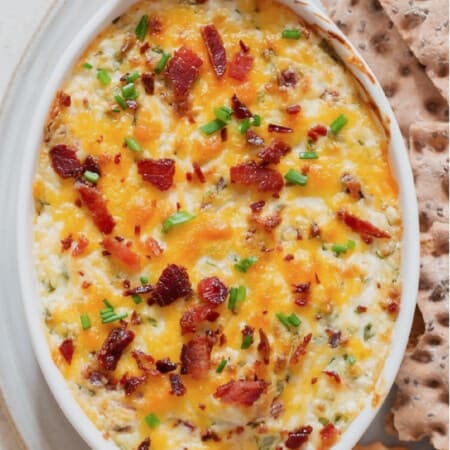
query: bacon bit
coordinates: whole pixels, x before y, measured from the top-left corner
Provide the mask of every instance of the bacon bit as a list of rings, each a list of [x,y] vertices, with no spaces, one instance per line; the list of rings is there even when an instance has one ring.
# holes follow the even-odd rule
[[[145,373],[149,375],[159,375],[159,372],[156,371],[153,366],[155,361],[151,355],[148,355],[143,352],[139,350],[135,350],[131,352],[132,357],[134,358],[139,369]]]
[[[256,185],[259,192],[271,192],[278,193],[282,189],[284,184],[282,176],[275,170],[258,166],[255,161],[249,161],[230,168],[230,174],[231,182],[247,186],[250,185]]]
[[[342,383],[341,382],[341,379],[339,375],[336,372],[332,371],[325,371],[321,372],[323,373],[332,379],[338,384]]]
[[[136,224],[134,227],[134,235],[136,236],[140,236],[141,232],[141,228],[140,224]]]
[[[61,144],[53,147],[49,152],[50,157],[52,166],[54,170],[60,177],[64,179],[71,178],[76,178],[82,174],[83,168],[81,163],[77,155],[75,150],[63,144]]]
[[[239,99],[236,94],[233,94],[232,98],[231,99],[231,103],[234,114],[237,119],[244,119],[253,117],[253,115],[246,105],[242,102]]]
[[[142,441],[137,450],[149,450],[151,445],[151,440],[148,436],[144,441]]]
[[[223,41],[218,31],[214,25],[208,25],[203,27],[201,31],[202,36],[208,52],[209,59],[214,71],[218,78],[222,78],[225,73],[227,68],[227,58],[226,51],[223,44]]]
[[[61,90],[58,94],[58,101],[60,106],[63,107],[70,107],[71,105],[71,96],[68,94],[62,91]]]
[[[334,90],[333,91],[326,89],[325,90],[321,95],[320,98],[326,101],[336,101],[339,97],[339,92]]]
[[[206,182],[206,178],[199,164],[195,162],[194,161],[193,166],[194,172],[198,179],[201,183],[205,183]]]
[[[151,237],[148,237],[145,242],[144,245],[145,249],[150,252],[153,256],[160,256],[163,252],[163,250],[157,240]]]
[[[137,102],[133,100],[126,100],[126,102],[128,109],[133,110],[131,111],[136,111],[138,106]]]
[[[268,131],[272,133],[293,133],[293,129],[292,128],[274,124],[270,123],[268,126]]]
[[[270,408],[270,412],[271,416],[275,419],[277,419],[281,416],[285,409],[284,404],[278,399],[274,399],[272,403]]]
[[[186,393],[186,389],[179,375],[177,374],[170,374],[169,378],[171,386],[171,391],[169,392],[173,395],[178,396],[182,396]]]
[[[342,221],[350,228],[355,232],[359,234],[363,239],[372,238],[391,238],[390,234],[376,227],[369,222],[361,219],[351,214],[344,210],[340,210],[337,214],[338,219]]]
[[[283,156],[284,156],[291,151],[291,147],[287,144],[280,140],[276,139],[269,143],[271,144],[256,155],[262,160],[261,164],[263,165],[274,164],[278,164]]]
[[[184,267],[173,264],[170,264],[165,268],[160,276],[151,299],[159,304],[159,306],[166,306],[181,298],[189,296],[192,294],[192,289],[187,271]]]
[[[166,358],[156,361],[156,368],[160,373],[165,374],[173,371],[177,369],[177,364],[173,362],[168,358]]]
[[[196,427],[194,425],[187,421],[179,419],[177,419],[176,424],[175,422],[174,427],[176,427],[180,425],[182,425],[188,429],[191,432],[195,431]]]
[[[311,384],[313,385],[317,383],[318,379],[317,377],[313,377],[311,380]]]
[[[105,234],[110,234],[113,230],[116,224],[113,218],[110,214],[107,208],[106,201],[101,192],[94,186],[90,186],[78,180],[75,184],[75,188],[79,193],[84,204],[90,212],[94,223],[101,232]]]
[[[278,76],[278,83],[280,87],[290,87],[294,88],[297,84],[299,79],[298,75],[293,69],[289,68],[280,72]]]
[[[136,391],[138,387],[146,382],[148,378],[145,374],[142,376],[138,377],[134,376],[129,376],[126,372],[121,379],[120,382],[124,389],[126,396],[130,396],[131,395]]]
[[[71,233],[69,236],[59,242],[61,242],[61,248],[62,252],[69,250],[71,248],[73,241],[73,237]]]
[[[127,33],[124,38],[123,44],[122,45],[120,49],[120,53],[122,57],[124,56],[132,49],[136,42],[136,37],[135,35],[131,33]]]
[[[244,54],[249,53],[250,49],[250,47],[245,44],[241,39],[239,42],[239,43],[241,50]]]
[[[310,288],[310,282],[305,283],[293,284],[293,290],[292,292],[297,295],[296,296],[295,301],[294,299],[295,304],[301,307],[307,306],[309,302]]]
[[[88,289],[92,284],[92,282],[84,281],[83,281],[82,285],[82,289]]]
[[[295,115],[301,112],[302,109],[300,105],[292,105],[286,108],[286,112],[290,115]]]
[[[329,345],[333,348],[335,348],[340,347],[342,334],[340,330],[336,332],[330,329],[326,329],[326,335],[327,333],[329,339],[328,340]]]
[[[216,442],[220,442],[220,438],[218,434],[217,433],[213,431],[208,429],[201,432],[201,439],[203,442],[212,441]]]
[[[251,211],[256,214],[260,213],[262,209],[263,209],[265,205],[265,201],[263,200],[256,202],[251,204],[250,207]]]
[[[131,271],[136,272],[140,270],[141,265],[139,256],[135,252],[131,250],[127,244],[122,241],[118,241],[117,239],[110,238],[106,238],[101,243],[104,249],[118,262]]]
[[[203,304],[199,304],[190,308],[184,312],[180,320],[180,324],[182,335],[189,333],[193,333],[197,331],[198,325],[205,320],[213,322],[218,318],[220,314],[212,309],[211,305]]]
[[[320,432],[320,436],[323,444],[322,449],[331,447],[337,440],[340,434],[338,429],[331,423],[328,423]]]
[[[395,301],[391,301],[387,306],[387,311],[391,314],[395,315],[398,314],[400,307],[399,303]]]
[[[141,54],[145,54],[146,51],[150,48],[150,44],[147,42],[143,43],[140,47],[139,50]]]
[[[320,237],[321,233],[320,229],[317,223],[313,222],[310,227],[310,236],[311,238],[315,238]]]
[[[73,340],[71,339],[65,339],[61,344],[59,347],[59,350],[61,354],[65,360],[70,366],[71,363],[75,348],[74,347]]]
[[[250,381],[244,380],[240,380],[236,381],[232,380],[226,384],[218,387],[216,391],[213,395],[224,403],[231,404],[238,404],[244,406],[252,406],[266,390],[268,385],[265,381],[261,380]]]
[[[121,153],[119,153],[115,155],[114,158],[114,162],[116,165],[120,164],[121,160]]]
[[[222,128],[220,133],[221,139],[222,142],[226,142],[228,137],[228,135],[227,128]]]
[[[290,362],[291,365],[295,365],[299,363],[301,357],[305,355],[306,353],[307,346],[308,346],[312,338],[312,334],[310,333],[303,338],[303,340],[296,349],[291,357]]]
[[[138,286],[138,287],[124,291],[123,294],[125,296],[140,295],[144,295],[149,293],[153,291],[153,287],[152,286],[147,284],[147,285]]]
[[[313,429],[311,426],[304,426],[292,432],[288,432],[288,438],[285,442],[285,446],[289,449],[294,450],[298,449],[309,440],[309,435],[312,433]]]
[[[137,326],[141,324],[141,318],[139,314],[136,310],[133,310],[132,314],[131,315],[130,321],[133,326]]]
[[[193,51],[183,45],[182,47],[178,49],[168,63],[165,70],[165,76],[167,80],[171,82],[173,87],[176,102],[182,102],[186,100],[189,94],[189,90],[198,76],[201,67],[203,63],[202,59],[197,56]]]
[[[175,161],[171,159],[165,158],[156,160],[150,159],[143,159],[138,162],[138,172],[144,180],[149,182],[161,191],[167,191],[172,185],[175,172]]]
[[[246,138],[247,142],[251,145],[260,146],[264,145],[264,139],[255,132],[252,130],[247,130],[246,133]]]
[[[229,290],[224,284],[218,277],[210,277],[204,279],[200,281],[197,287],[197,291],[200,298],[214,308],[218,306],[224,302],[228,295]]]
[[[149,19],[149,29],[151,34],[159,34],[162,30],[162,22],[160,18],[156,16],[152,15]]]
[[[281,224],[282,220],[280,210],[278,210],[273,214],[269,216],[263,217],[258,216],[254,218],[255,222],[263,227],[266,232],[271,233],[275,228]]]
[[[358,305],[356,309],[357,313],[363,313],[367,312],[367,308],[368,309],[366,306]]]
[[[123,327],[118,327],[113,329],[112,329],[108,336],[104,342],[100,351],[98,354],[97,359],[101,368],[108,371],[112,371],[116,369],[118,362],[127,346],[133,341],[135,336],[133,332]]]
[[[101,176],[101,168],[99,162],[97,158],[91,155],[88,155],[83,164],[83,172],[86,171],[90,171],[96,173]]]
[[[155,79],[154,74],[147,72],[142,74],[141,79],[143,85],[145,90],[146,94],[150,95],[154,95],[155,89]]]
[[[316,125],[309,130],[307,134],[310,139],[311,140],[315,142],[319,139],[320,136],[326,136],[328,132],[328,128],[322,125]]]
[[[352,175],[348,173],[344,173],[341,178],[341,182],[344,188],[345,192],[349,194],[353,199],[358,200],[362,198],[364,198],[364,196],[361,190],[361,183]]]
[[[230,64],[229,72],[229,76],[232,78],[242,82],[246,80],[253,66],[254,61],[254,57],[241,50],[241,51],[235,54],[233,59]]]
[[[123,288],[125,289],[129,289],[131,285],[131,282],[127,279],[125,279],[122,284]]]
[[[180,358],[181,362],[181,374],[189,374],[198,379],[206,375],[210,368],[210,361],[212,346],[210,340],[204,336],[196,336],[194,339],[183,345]]]
[[[288,262],[294,260],[294,255],[290,254],[287,254],[284,258],[284,260]]]
[[[260,341],[257,348],[258,351],[261,355],[263,359],[264,364],[268,365],[270,361],[270,351],[271,353],[270,344],[268,338],[264,331],[260,328],[259,331],[259,337]]]
[[[78,239],[76,244],[73,250],[72,251],[72,255],[73,257],[77,257],[83,254],[88,246],[89,244],[89,240],[83,235],[81,235]]]

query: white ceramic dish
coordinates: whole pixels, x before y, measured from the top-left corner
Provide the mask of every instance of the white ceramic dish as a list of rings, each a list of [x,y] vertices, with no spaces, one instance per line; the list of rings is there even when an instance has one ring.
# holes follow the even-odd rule
[[[372,397],[368,398],[366,407],[345,432],[333,450],[349,450],[354,446],[372,421],[394,381],[406,346],[414,312],[419,270],[419,236],[417,206],[412,175],[405,146],[395,119],[386,97],[371,71],[337,27],[318,9],[313,0],[279,0],[288,6],[331,42],[336,51],[359,82],[377,109],[390,137],[390,159],[399,187],[404,230],[402,246],[402,257],[401,276],[403,284],[402,305],[393,333],[390,352],[378,381],[376,392],[378,399],[375,403]],[[77,404],[59,371],[52,361],[45,335],[44,324],[37,319],[41,317],[40,304],[37,293],[37,284],[32,257],[32,234],[31,230],[33,213],[32,188],[36,159],[42,137],[43,126],[53,97],[60,84],[86,46],[106,25],[129,8],[137,0],[111,0],[99,10],[74,39],[63,55],[46,85],[32,113],[32,128],[28,130],[24,161],[20,171],[19,209],[17,218],[18,236],[17,244],[20,281],[29,328],[38,362],[53,394],[68,419],[90,447],[97,449],[117,449],[112,442],[106,441]]]

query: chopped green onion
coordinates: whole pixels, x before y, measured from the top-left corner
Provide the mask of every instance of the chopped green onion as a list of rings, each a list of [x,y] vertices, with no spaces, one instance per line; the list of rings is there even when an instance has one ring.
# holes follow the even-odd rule
[[[83,178],[88,181],[94,184],[96,184],[98,181],[100,177],[98,173],[87,170],[83,173]]]
[[[114,313],[114,315],[104,318],[102,318],[102,323],[105,324],[124,319],[129,316],[128,315],[127,313],[117,314]]]
[[[88,314],[87,313],[83,313],[82,315],[81,313],[80,320],[82,325],[82,329],[87,330],[91,328],[91,322]]]
[[[107,308],[111,309],[112,311],[114,308],[110,302],[106,299],[104,299],[103,302]]]
[[[146,423],[151,429],[155,429],[156,428],[160,425],[160,421],[156,414],[152,413],[149,413],[144,419]]]
[[[216,369],[216,373],[222,373],[225,368],[227,364],[227,360],[226,359],[222,359],[222,360],[219,364]]]
[[[251,126],[251,123],[249,118],[245,118],[238,126],[238,130],[241,134],[245,134]]]
[[[347,244],[347,248],[350,250],[354,249],[356,246],[356,242],[353,240],[349,240]]]
[[[297,327],[301,325],[301,321],[295,313],[291,313],[287,318],[288,321],[292,326]]]
[[[132,296],[132,300],[133,300],[135,304],[139,304],[142,303],[142,299],[139,295],[135,294],[133,295]]]
[[[160,60],[156,66],[155,68],[155,72],[158,74],[162,73],[168,62],[172,54],[163,52]]]
[[[347,361],[350,365],[354,365],[356,362],[356,360],[355,356],[351,355],[348,355],[346,359]]]
[[[122,96],[123,96],[125,100],[134,100],[138,98],[138,92],[136,91],[136,87],[134,83],[129,83],[127,84],[121,88]]]
[[[262,120],[261,116],[254,114],[252,120],[252,125],[256,127],[257,127],[261,126]]]
[[[323,426],[325,426],[329,424],[330,422],[327,418],[323,417],[319,417],[318,420]]]
[[[227,307],[230,311],[234,312],[236,305],[238,293],[238,288],[234,287],[233,286],[230,290],[229,298]]]
[[[336,135],[348,122],[348,121],[347,117],[343,114],[342,114],[338,117],[331,123],[330,128],[331,132]]]
[[[318,157],[318,156],[317,152],[313,151],[305,151],[307,152],[302,152],[299,154],[299,158],[302,159],[306,160],[317,159]]]
[[[252,257],[242,259],[234,265],[235,269],[243,273],[246,273],[251,266],[256,262],[258,258],[253,256],[250,256]]]
[[[89,70],[93,68],[93,67],[90,63],[86,62],[81,66],[84,68]]]
[[[331,248],[332,250],[338,258],[341,254],[342,254],[346,253],[348,249],[346,245],[338,244],[333,244]]]
[[[373,325],[370,323],[368,323],[364,328],[364,340],[366,341],[373,337],[375,334],[373,331]]]
[[[376,250],[376,255],[379,259],[383,259],[386,257],[378,250]]]
[[[302,186],[306,186],[306,185],[308,181],[308,176],[303,174],[297,170],[291,169],[285,174],[284,178],[289,182],[289,183]]]
[[[300,39],[301,35],[301,31],[297,29],[284,29],[282,33],[282,38],[287,39],[297,40]]]
[[[139,72],[135,71],[133,71],[133,72],[127,75],[125,79],[126,79],[127,83],[132,83],[136,81],[140,76]]]
[[[137,38],[141,41],[143,41],[147,35],[149,23],[149,19],[147,15],[143,15],[145,16],[142,16],[136,27],[135,32]]]
[[[241,302],[245,300],[246,296],[246,288],[244,285],[240,285],[237,290],[237,301]]]
[[[215,108],[214,111],[215,115],[217,119],[221,120],[222,122],[229,123],[231,119],[232,113],[232,109],[226,106],[221,106],[223,107]]]
[[[144,276],[141,276],[140,279],[141,284],[143,285],[147,285],[149,282],[149,281],[148,277]]]
[[[247,349],[252,345],[253,341],[253,336],[251,335],[244,335],[243,338],[241,346],[241,349]]]
[[[225,122],[219,119],[216,119],[200,127],[200,130],[207,135],[211,135],[216,132],[220,130],[226,126]]]
[[[105,85],[105,86],[110,84],[111,82],[111,78],[107,71],[104,69],[98,69],[97,72],[97,78],[100,82],[101,84]]]
[[[134,152],[141,152],[142,150],[142,148],[138,141],[134,138],[130,136],[128,137],[126,137],[124,141],[127,147]]]
[[[288,317],[284,314],[280,312],[281,313],[276,313],[276,316],[281,323],[289,330],[290,328],[290,323]]]
[[[196,216],[186,211],[178,211],[166,219],[163,223],[162,232],[166,233],[172,228],[177,225],[183,224],[192,221]]]
[[[116,102],[121,108],[121,109],[126,110],[127,108],[127,104],[123,97],[119,95],[115,95],[114,98]]]

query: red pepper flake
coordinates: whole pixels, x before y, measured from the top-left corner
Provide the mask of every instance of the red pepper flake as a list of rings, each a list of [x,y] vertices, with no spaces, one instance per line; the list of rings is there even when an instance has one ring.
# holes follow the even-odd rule
[[[328,128],[322,125],[317,125],[313,127],[308,131],[308,136],[312,141],[316,142],[319,138],[321,136],[326,136],[328,132]]]
[[[244,119],[253,117],[253,115],[246,105],[242,102],[239,99],[236,94],[233,94],[231,101],[232,108],[235,116],[238,119]]]
[[[65,238],[62,240],[61,241],[61,248],[62,252],[69,250],[71,248],[73,241],[73,237],[71,233],[70,235]]]
[[[292,105],[286,108],[286,112],[290,115],[296,115],[300,113],[302,109],[300,105],[296,104],[298,105]]]
[[[285,442],[285,446],[289,449],[294,450],[298,449],[309,440],[309,437],[313,430],[312,426],[305,426],[293,431],[288,433],[288,438]]]
[[[182,396],[186,393],[186,389],[179,375],[177,374],[170,374],[169,378],[171,386],[171,391],[169,392],[173,395],[178,396]]]
[[[194,172],[198,179],[201,183],[205,183],[206,182],[206,178],[199,164],[195,162],[194,161],[193,166]]]
[[[268,131],[272,133],[293,133],[293,129],[292,128],[274,124],[270,123],[268,126]]]
[[[226,51],[223,44],[223,41],[218,31],[214,25],[208,25],[203,27],[201,31],[202,36],[207,49],[210,62],[217,77],[220,78],[225,74],[227,67],[227,58]]]
[[[75,348],[74,347],[73,340],[71,339],[65,339],[61,344],[59,347],[59,350],[61,354],[65,360],[70,366],[71,363]]]
[[[74,248],[72,252],[72,257],[77,257],[83,254],[87,248],[89,244],[89,240],[83,235],[80,235]]]
[[[232,78],[242,82],[246,80],[253,66],[254,61],[254,57],[246,53],[241,50],[241,51],[235,54],[233,59],[230,64],[229,72],[229,76]]]
[[[323,371],[323,373],[332,379],[338,384],[342,383],[341,382],[341,379],[339,375],[334,371]]]

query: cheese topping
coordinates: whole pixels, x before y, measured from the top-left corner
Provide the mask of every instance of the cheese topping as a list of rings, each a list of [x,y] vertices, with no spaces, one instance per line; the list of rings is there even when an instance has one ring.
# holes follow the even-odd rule
[[[388,351],[400,296],[399,272],[402,229],[397,187],[388,162],[388,141],[381,124],[355,81],[323,40],[288,8],[269,0],[145,1],[139,2],[102,32],[84,52],[55,98],[47,123],[34,186],[36,209],[34,232],[36,268],[40,284],[44,319],[53,358],[89,419],[121,449],[326,449],[332,446],[369,400]]]

